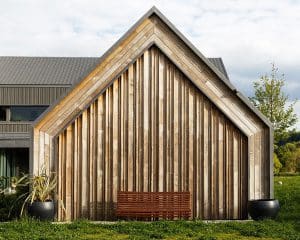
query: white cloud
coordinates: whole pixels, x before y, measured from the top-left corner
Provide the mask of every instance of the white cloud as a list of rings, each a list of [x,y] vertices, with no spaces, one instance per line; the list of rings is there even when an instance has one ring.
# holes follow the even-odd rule
[[[172,1],[144,0],[119,1],[87,0],[51,0],[0,0],[0,55],[55,56],[99,56],[103,53],[137,21],[152,5],[156,5],[169,19],[206,56],[216,57],[222,56],[232,81],[246,95],[251,95],[252,81],[270,70],[270,63],[275,62],[281,72],[285,73],[287,83],[286,90],[293,98],[300,98],[300,86],[299,82],[300,70],[300,30],[300,1],[266,0],[262,1],[254,0],[201,0],[176,0]]]

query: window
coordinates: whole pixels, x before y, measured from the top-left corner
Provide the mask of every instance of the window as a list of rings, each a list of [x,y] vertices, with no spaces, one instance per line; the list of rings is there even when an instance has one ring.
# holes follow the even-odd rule
[[[13,106],[11,107],[10,108],[10,120],[13,121],[33,121],[43,113],[48,106]]]
[[[21,176],[23,173],[27,174],[29,170],[29,149],[27,148],[0,148],[0,190],[5,188],[7,187],[9,182],[9,178],[16,176]]]
[[[7,112],[6,107],[0,106],[0,121],[6,121],[7,120],[6,117],[6,110]]]

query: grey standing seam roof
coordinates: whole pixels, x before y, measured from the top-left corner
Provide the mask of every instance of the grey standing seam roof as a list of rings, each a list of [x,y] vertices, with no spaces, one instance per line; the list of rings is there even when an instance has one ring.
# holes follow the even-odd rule
[[[76,82],[79,81],[95,68],[99,62],[100,58],[84,57],[0,57],[0,84],[11,85],[71,85]]]
[[[100,58],[96,57],[10,57],[0,57],[0,85],[72,85],[88,75],[97,65],[100,61]],[[222,73],[228,78],[227,73],[221,58],[208,58],[218,69]]]
[[[226,69],[222,60],[222,58],[208,58],[211,63],[213,63],[214,66],[217,67],[218,70],[229,80],[229,79]]]

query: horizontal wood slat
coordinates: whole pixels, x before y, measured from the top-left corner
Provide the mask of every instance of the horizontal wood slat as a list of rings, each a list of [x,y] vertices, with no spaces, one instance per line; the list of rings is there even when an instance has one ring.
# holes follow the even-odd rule
[[[137,192],[119,191],[117,195],[117,205],[116,214],[118,217],[139,218],[161,218],[165,219],[184,218],[188,218],[191,216],[190,197],[190,192]]]

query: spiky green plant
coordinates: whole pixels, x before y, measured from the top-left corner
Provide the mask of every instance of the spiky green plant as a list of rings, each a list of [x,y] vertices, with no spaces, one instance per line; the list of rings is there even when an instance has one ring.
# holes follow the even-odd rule
[[[24,200],[21,211],[21,215],[22,215],[26,204],[31,204],[35,201],[41,202],[52,201],[54,197],[54,191],[57,185],[57,178],[55,173],[51,172],[48,174],[45,168],[42,168],[37,175],[29,176],[28,176],[26,181],[22,184],[28,185],[30,186],[29,191],[19,197],[24,199]]]
[[[29,176],[24,174],[23,176],[19,177],[14,176],[9,178],[10,177],[0,177],[0,182],[3,181],[3,183],[1,185],[5,186],[4,185],[4,180],[8,180],[10,182],[10,186],[9,186],[5,188],[0,188],[0,194],[6,193],[4,192],[10,187],[16,188],[18,186],[23,186],[27,185],[26,180],[28,177]]]

